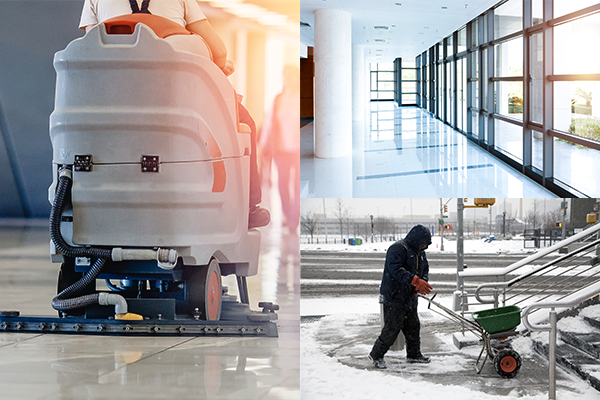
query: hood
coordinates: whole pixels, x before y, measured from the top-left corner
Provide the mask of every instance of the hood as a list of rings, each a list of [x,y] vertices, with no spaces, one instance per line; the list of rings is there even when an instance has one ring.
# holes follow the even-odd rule
[[[404,239],[406,244],[407,244],[416,251],[421,244],[431,244],[431,236],[430,232],[428,228],[422,225],[416,225],[409,232]]]

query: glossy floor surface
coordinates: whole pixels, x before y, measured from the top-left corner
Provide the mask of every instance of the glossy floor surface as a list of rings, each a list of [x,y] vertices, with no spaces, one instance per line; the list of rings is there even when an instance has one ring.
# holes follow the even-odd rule
[[[304,126],[301,131],[301,197],[345,198],[356,197],[399,198],[451,197],[555,197],[553,194],[468,140],[465,136],[417,107],[398,107],[392,102],[371,102],[370,116],[366,121],[354,122],[352,135],[348,134],[348,139],[353,141],[353,151],[351,155],[332,159],[319,159],[314,156],[313,123]]]
[[[299,399],[299,258],[283,255],[297,248],[297,236],[285,234],[281,227],[281,216],[272,207],[273,220],[268,228],[264,230],[259,275],[248,278],[251,307],[258,310],[257,301],[271,301],[279,304],[278,338],[200,337],[130,337],[42,334],[28,334],[0,333],[0,399],[56,399]],[[48,261],[49,235],[46,226],[12,227],[0,227],[0,310],[18,309],[22,314],[56,316],[49,303],[56,293],[58,265]],[[233,286],[236,282],[224,277],[224,285]]]

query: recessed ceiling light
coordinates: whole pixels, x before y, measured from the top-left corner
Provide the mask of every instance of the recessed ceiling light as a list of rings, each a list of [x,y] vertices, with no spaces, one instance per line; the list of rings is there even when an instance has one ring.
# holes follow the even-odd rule
[[[374,26],[374,29],[379,30],[387,30],[390,29],[386,26]]]
[[[443,9],[448,9],[448,7],[444,6],[440,7]]]
[[[403,5],[400,3],[395,3],[395,5],[399,6]]]
[[[383,39],[374,39],[374,43],[375,42],[385,43],[386,41]]]

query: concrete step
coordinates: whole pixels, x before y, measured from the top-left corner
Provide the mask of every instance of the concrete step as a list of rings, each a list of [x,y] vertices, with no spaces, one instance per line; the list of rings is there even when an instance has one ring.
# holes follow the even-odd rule
[[[600,332],[586,333],[580,333],[566,332],[559,330],[559,337],[565,342],[571,345],[586,353],[590,356],[596,359],[596,362],[600,364]]]
[[[600,392],[600,379],[596,378],[600,375],[600,365],[597,358],[593,357],[566,342],[556,348],[556,362],[565,369],[574,373],[591,384],[590,385]],[[549,345],[534,340],[534,347],[536,351],[547,359],[549,359]]]

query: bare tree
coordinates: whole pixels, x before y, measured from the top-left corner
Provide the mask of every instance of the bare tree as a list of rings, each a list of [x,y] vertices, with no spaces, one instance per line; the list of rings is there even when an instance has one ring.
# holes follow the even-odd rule
[[[556,224],[557,222],[562,221],[562,211],[559,207],[557,209],[549,211],[544,214],[542,218],[543,220],[543,228],[547,230],[550,230],[557,229]]]
[[[506,232],[504,233],[510,233],[511,229],[511,225],[515,223],[517,219],[517,214],[516,210],[511,210],[506,212],[505,216]]]
[[[317,221],[315,212],[313,210],[309,210],[301,213],[301,230],[309,234],[311,238],[311,243],[313,243],[313,236],[316,231],[317,227]]]
[[[374,221],[374,231],[380,236],[380,240],[383,240],[383,236],[395,233],[394,232],[394,224],[392,219],[387,217],[383,217],[379,216]]]
[[[535,199],[533,201],[532,207],[527,213],[526,218],[526,222],[532,225],[532,228],[535,229],[539,228],[541,224],[541,218],[540,214],[538,210],[539,206],[538,201],[539,200]]]
[[[336,199],[334,206],[334,217],[339,225],[340,238],[343,240],[344,226],[347,222],[349,218],[349,212],[347,208],[346,208],[342,199]]]

